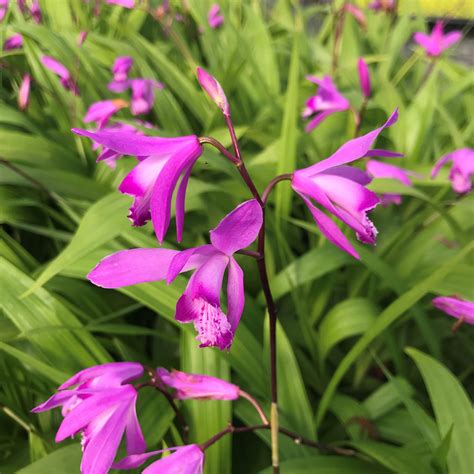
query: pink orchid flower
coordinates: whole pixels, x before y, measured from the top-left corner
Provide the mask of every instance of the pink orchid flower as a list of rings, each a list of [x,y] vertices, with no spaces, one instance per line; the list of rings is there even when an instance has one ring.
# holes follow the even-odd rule
[[[441,296],[433,299],[432,304],[437,308],[445,313],[471,325],[474,325],[474,302],[467,300],[462,299],[458,297],[451,297]]]
[[[224,22],[224,17],[221,13],[220,7],[218,3],[214,3],[211,7],[208,13],[208,23],[211,28],[216,29],[220,27],[221,27]]]
[[[335,223],[312,203],[313,200],[351,228],[356,231],[356,236],[362,243],[375,244],[377,231],[374,225],[367,217],[367,213],[376,207],[381,202],[376,194],[364,187],[372,180],[364,171],[345,165],[360,158],[371,155],[371,151],[379,156],[385,156],[384,152],[377,150],[370,150],[371,146],[382,131],[397,121],[398,113],[396,109],[384,125],[365,135],[346,142],[330,157],[307,168],[295,171],[292,180],[292,187],[304,201],[311,213],[317,225],[325,237],[332,243],[356,258],[360,258],[353,246]]]
[[[360,84],[362,93],[365,98],[366,99],[370,98],[371,94],[371,88],[370,73],[367,64],[363,58],[359,58],[358,63],[358,71]]]
[[[211,99],[219,108],[225,116],[230,116],[230,107],[224,91],[222,87],[219,82],[215,78],[202,68],[198,67],[196,71],[197,73],[198,80],[201,86],[206,92]]]
[[[42,12],[40,7],[39,0],[34,0],[30,9],[30,12],[35,23],[40,24],[42,20]]]
[[[18,103],[19,107],[21,110],[25,110],[27,108],[29,101],[31,78],[30,74],[25,74],[23,77],[19,90],[18,97]]]
[[[88,31],[81,31],[78,36],[77,40],[77,44],[80,48],[83,45],[88,35]]]
[[[103,161],[109,168],[114,169],[116,168],[116,161],[122,157],[123,155],[117,152],[106,147],[102,147],[102,149],[99,155],[96,160],[97,163]],[[116,122],[101,129],[102,130],[111,133],[131,133],[140,135],[144,134],[139,130],[138,130],[133,126],[129,124],[125,124],[120,122]],[[98,150],[101,146],[99,143],[93,142],[93,150]]]
[[[380,11],[391,12],[395,10],[396,6],[396,0],[375,0],[369,4],[368,8],[373,10],[376,11]]]
[[[114,74],[112,82],[107,85],[108,89],[112,91],[117,93],[122,92],[129,88],[128,74],[133,65],[133,58],[126,56],[120,56],[122,57],[117,57],[113,65],[112,70],[113,74]]]
[[[155,89],[163,89],[164,85],[157,81],[150,79],[133,79],[129,81],[132,90],[131,109],[133,115],[146,114],[152,109],[155,97]]]
[[[164,280],[169,284],[181,273],[194,270],[185,291],[176,304],[175,319],[183,324],[193,322],[198,334],[197,339],[201,342],[200,347],[218,347],[223,350],[230,347],[244,308],[244,278],[242,270],[233,256],[235,252],[248,246],[255,240],[262,225],[262,209],[256,200],[250,200],[240,205],[224,218],[216,228],[210,232],[211,244],[180,251],[160,248],[156,249],[135,249],[121,251],[104,258],[87,277],[95,285],[106,288],[118,288],[145,282]],[[225,270],[228,269],[227,295],[227,315],[223,312],[220,301],[220,295]]]
[[[116,99],[114,100],[109,100],[99,101],[92,104],[89,108],[83,120],[85,123],[96,122],[99,130],[106,126],[113,115],[120,110],[128,106],[127,102],[121,99]]]
[[[470,148],[463,148],[447,154],[440,158],[433,168],[430,177],[435,178],[443,165],[450,161],[453,163],[450,171],[449,178],[451,181],[453,190],[458,193],[463,194],[470,192],[472,188],[471,178],[474,173],[474,149]]]
[[[72,129],[74,133],[88,137],[107,148],[120,154],[136,156],[140,162],[124,179],[119,188],[122,193],[131,195],[135,197],[129,216],[135,226],[143,225],[151,218],[155,232],[159,241],[163,241],[169,226],[173,193],[181,177],[176,197],[176,222],[177,240],[181,241],[184,222],[184,212],[186,191],[188,182],[193,165],[202,154],[202,147],[196,135],[174,138],[168,138],[140,136],[132,132],[114,133],[106,131],[93,132],[80,129]]]
[[[23,44],[23,38],[21,34],[15,34],[5,40],[3,48],[4,50],[5,51],[22,48]]]
[[[462,33],[458,31],[451,32],[445,35],[443,32],[443,21],[437,21],[430,35],[420,32],[416,32],[414,35],[414,41],[424,49],[428,56],[435,57],[440,56],[443,52],[461,39]]]
[[[58,392],[45,402],[32,410],[36,414],[62,405],[62,414],[64,418],[56,435],[56,443],[82,432],[83,455],[81,465],[81,473],[86,474],[107,474],[111,468],[122,438],[126,433],[126,449],[128,455],[144,453],[146,446],[136,414],[136,406],[137,392],[135,388],[127,383],[142,376],[144,369],[139,363],[120,362],[100,365],[86,369],[78,373],[59,387]],[[71,390],[66,390],[74,386]]]
[[[361,27],[366,28],[367,24],[367,22],[366,17],[364,13],[360,8],[355,5],[351,3],[346,3],[344,7],[345,11],[351,15],[357,22]]]
[[[176,390],[174,397],[178,399],[202,399],[225,400],[234,400],[238,399],[240,395],[240,391],[239,387],[229,382],[211,376],[185,373],[177,370],[169,371],[163,368],[158,368],[156,372],[160,380],[166,385]]]
[[[4,19],[7,13],[9,4],[9,0],[0,0],[0,23]]]
[[[42,56],[41,61],[43,65],[58,76],[62,85],[66,90],[70,90],[76,95],[78,94],[78,90],[76,85],[72,79],[70,74],[66,67],[58,61],[51,57],[47,56]]]
[[[384,163],[376,160],[369,160],[366,165],[366,170],[371,177],[376,178],[385,178],[394,179],[400,182],[406,186],[411,186],[412,184],[410,177],[411,172],[409,171],[391,164]],[[385,207],[391,204],[401,205],[402,199],[400,194],[382,194],[381,199],[381,204]]]
[[[174,451],[172,454],[162,458],[152,464],[142,471],[142,474],[203,474],[204,452],[197,444],[190,445],[175,447],[142,454],[132,455],[128,456],[112,466],[116,469],[122,470],[135,469],[141,465],[150,458],[162,453],[169,451]]]
[[[330,115],[337,112],[348,110],[350,107],[350,103],[337,89],[330,76],[326,76],[322,79],[317,78],[314,76],[307,76],[308,80],[318,85],[319,87],[317,94],[309,98],[306,103],[306,106],[302,114],[303,118],[311,118],[310,122],[306,125],[305,130],[308,132],[312,130]]]
[[[112,5],[116,5],[129,9],[133,9],[135,6],[135,0],[106,0],[106,3]]]

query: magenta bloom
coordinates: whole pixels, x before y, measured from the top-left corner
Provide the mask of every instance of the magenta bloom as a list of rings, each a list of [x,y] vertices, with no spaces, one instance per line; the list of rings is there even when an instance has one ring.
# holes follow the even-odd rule
[[[108,4],[121,6],[128,9],[133,9],[135,6],[135,0],[106,0],[107,5]]]
[[[262,225],[262,212],[257,200],[250,200],[240,205],[224,218],[216,228],[210,232],[211,244],[180,251],[165,249],[136,249],[120,251],[105,258],[96,266],[88,276],[89,280],[98,286],[106,288],[117,288],[145,282],[164,280],[169,284],[181,273],[194,270],[184,293],[177,302],[175,317],[179,322],[186,323],[193,322],[198,334],[197,339],[201,342],[200,347],[213,346],[224,350],[230,347],[244,308],[244,278],[242,270],[233,256],[235,252],[248,246],[255,240]],[[221,287],[226,269],[228,269],[227,288],[227,316],[222,310],[220,300]]]
[[[128,103],[120,98],[115,100],[106,100],[93,103],[89,108],[83,120],[85,123],[96,122],[99,130],[103,128],[109,121],[112,116],[121,109],[127,107]]]
[[[42,20],[42,14],[39,2],[39,0],[33,0],[32,7],[31,5],[30,12],[35,23],[39,24]]]
[[[464,148],[452,152],[441,157],[435,165],[431,173],[431,177],[435,178],[439,172],[440,168],[449,161],[451,161],[452,165],[449,177],[451,181],[453,190],[458,193],[462,194],[470,192],[471,188],[472,188],[471,177],[474,173],[474,149],[470,148]]]
[[[369,4],[368,8],[373,10],[376,11],[384,11],[389,12],[395,10],[396,4],[396,0],[375,0]]]
[[[108,89],[112,91],[117,93],[122,92],[129,88],[128,74],[133,65],[133,58],[126,56],[120,56],[122,57],[117,57],[113,65],[112,70],[114,76],[112,82],[108,84]]]
[[[224,18],[221,12],[219,4],[215,3],[211,6],[211,7],[208,13],[208,23],[211,28],[216,29],[220,27],[224,22]]]
[[[137,363],[122,362],[105,364],[86,369],[78,373],[59,387],[58,392],[45,402],[31,411],[37,413],[61,406],[64,419],[60,426],[56,436],[56,443],[82,432],[83,457],[81,464],[81,473],[86,474],[105,474],[109,472],[124,433],[126,434],[126,446],[128,455],[144,453],[146,446],[136,414],[136,406],[137,392],[135,388],[127,383],[140,377],[143,373],[143,367]],[[65,389],[77,386],[69,391]]]
[[[346,3],[345,6],[345,11],[351,15],[357,21],[359,25],[365,28],[367,24],[366,18],[364,13],[360,8],[355,5],[350,3]]]
[[[366,170],[371,177],[376,178],[386,178],[398,180],[398,181],[407,186],[413,185],[409,176],[410,172],[394,165],[389,164],[374,160],[369,160],[366,165]],[[395,194],[383,194],[381,197],[381,203],[384,207],[390,204],[395,204],[400,205],[402,201],[401,195]]]
[[[103,161],[106,165],[112,169],[116,169],[116,163],[117,159],[121,158],[123,155],[117,152],[106,147],[102,147],[102,150],[96,160],[97,163]],[[131,133],[139,135],[144,135],[141,131],[136,129],[135,127],[129,124],[125,124],[120,122],[117,122],[113,124],[105,127],[100,130],[112,133]],[[93,149],[96,150],[101,147],[101,145],[93,141]]]
[[[133,79],[129,81],[132,90],[131,109],[133,115],[146,114],[152,109],[155,97],[155,89],[163,89],[163,84],[157,81],[150,79]]]
[[[443,32],[443,21],[437,21],[430,35],[420,32],[414,33],[414,41],[424,49],[428,56],[435,57],[440,56],[443,52],[461,39],[462,33],[458,31],[452,32],[445,35]]]
[[[174,396],[178,399],[203,399],[226,400],[234,400],[238,399],[240,395],[240,391],[239,387],[229,382],[211,376],[185,373],[177,370],[169,371],[163,368],[157,368],[157,374],[162,382],[166,385],[176,390]]]
[[[197,70],[197,74],[198,80],[201,86],[206,92],[213,101],[219,108],[225,116],[230,116],[230,107],[227,99],[223,89],[220,84],[215,78],[202,68],[198,67]]]
[[[27,107],[29,102],[30,87],[31,81],[31,77],[29,74],[25,74],[23,77],[19,90],[18,97],[18,102],[19,108],[24,111]]]
[[[135,469],[141,465],[150,458],[167,451],[175,451],[174,453],[158,460],[142,471],[142,474],[203,474],[204,452],[197,444],[183,446],[170,448],[164,450],[160,450],[142,454],[130,455],[113,465],[114,469]]]
[[[129,132],[115,133],[106,131],[92,132],[80,129],[73,129],[73,132],[90,138],[96,142],[119,154],[136,156],[141,162],[124,178],[119,188],[121,192],[135,197],[129,216],[135,226],[144,225],[151,217],[156,235],[159,241],[163,241],[169,226],[172,198],[175,189],[181,177],[176,197],[176,220],[177,240],[181,241],[184,222],[185,195],[190,174],[193,166],[202,153],[202,147],[195,135],[176,138],[148,137]]]
[[[77,44],[79,47],[83,45],[88,35],[88,31],[81,31],[78,36],[77,40]]]
[[[72,79],[70,74],[66,67],[56,60],[48,56],[42,56],[41,61],[45,67],[54,73],[59,76],[61,83],[66,90],[71,90],[74,94],[78,95],[78,90],[76,85]]]
[[[466,300],[456,297],[437,297],[432,300],[432,302],[435,307],[449,315],[461,320],[469,324],[474,325],[474,302]]]
[[[337,89],[329,75],[321,79],[311,76],[307,76],[307,79],[319,86],[317,94],[309,98],[306,103],[306,106],[302,114],[303,118],[311,118],[310,122],[306,125],[305,130],[309,132],[322,122],[326,118],[334,113],[350,109],[350,103]]]
[[[9,2],[9,0],[0,0],[0,22],[3,21],[4,17],[5,17],[8,10]]]
[[[396,110],[383,126],[365,135],[349,141],[343,145],[330,157],[304,169],[295,171],[292,180],[292,187],[304,201],[311,213],[317,225],[325,237],[332,243],[356,258],[360,258],[354,248],[336,224],[313,204],[313,200],[355,231],[358,239],[363,243],[375,244],[377,232],[374,225],[367,217],[367,213],[378,205],[380,201],[376,194],[364,187],[371,179],[364,171],[345,165],[370,154],[370,148],[380,133],[387,127],[391,126],[399,118]],[[379,156],[386,155],[382,151],[376,150]]]
[[[5,52],[6,51],[21,48],[23,45],[23,38],[21,34],[15,34],[5,40],[3,48]]]
[[[370,73],[367,64],[363,58],[359,58],[358,63],[358,71],[360,84],[362,93],[366,99],[370,98],[371,94],[371,88]]]

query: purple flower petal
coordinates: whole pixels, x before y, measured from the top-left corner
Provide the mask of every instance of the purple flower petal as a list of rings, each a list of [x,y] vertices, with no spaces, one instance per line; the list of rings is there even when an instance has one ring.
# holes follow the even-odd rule
[[[145,469],[141,474],[164,474],[168,473],[191,474],[203,474],[204,453],[199,446],[194,444],[178,448],[174,453],[155,462]]]
[[[211,7],[208,13],[208,23],[211,28],[216,29],[220,27],[224,22],[224,18],[221,14],[221,12],[219,4],[215,3],[211,6]]]
[[[83,444],[85,446],[81,464],[81,472],[88,474],[107,474],[112,466],[113,462],[121,441],[127,420],[126,416],[127,406],[124,405],[112,412],[109,416],[103,415],[91,422],[84,432],[84,439]]]
[[[176,370],[169,371],[163,368],[158,368],[157,373],[161,381],[166,385],[176,390],[174,397],[178,399],[203,399],[226,400],[235,400],[239,398],[240,391],[239,387],[229,382],[211,376],[187,373]]]
[[[384,125],[360,137],[350,140],[340,147],[332,156],[313,165],[303,170],[299,170],[295,172],[295,175],[301,173],[307,176],[311,176],[312,175],[333,167],[349,163],[367,155],[368,152],[380,133],[386,128],[394,124],[398,118],[398,109],[396,109],[389,118]]]
[[[447,297],[441,296],[433,299],[432,302],[434,306],[449,315],[454,317],[458,319],[462,319],[469,324],[474,325],[474,302],[456,297]]]
[[[227,305],[228,309],[227,314],[227,318],[230,324],[232,333],[234,334],[237,328],[244,309],[245,301],[244,279],[244,275],[241,268],[233,257],[230,257],[228,269],[227,298]]]
[[[58,75],[61,79],[68,80],[70,79],[70,74],[68,70],[58,61],[48,56],[42,56],[41,61],[43,65],[54,73]]]
[[[257,237],[263,222],[263,215],[261,207],[254,198],[241,204],[237,207],[222,220],[216,228],[210,231],[210,236],[213,246],[222,252],[230,256],[237,251],[248,247]]]
[[[18,97],[18,102],[19,108],[24,111],[27,107],[29,102],[30,89],[31,81],[31,77],[29,74],[25,74],[23,77],[19,90]]]
[[[359,58],[358,63],[358,70],[361,89],[363,94],[366,99],[371,96],[371,88],[370,75],[368,67],[366,63],[363,58]]]
[[[87,278],[93,283],[98,286],[106,288],[118,288],[146,282],[165,280],[170,263],[178,251],[167,249],[133,249],[120,251],[105,258],[88,274]]]
[[[135,6],[135,0],[106,0],[106,3],[112,5],[116,5],[129,9],[133,9]]]
[[[361,258],[347,238],[335,223],[327,216],[315,206],[312,203],[304,194],[298,193],[305,203],[311,213],[316,224],[324,236],[335,245],[355,258],[359,259]]]
[[[211,99],[219,108],[225,116],[230,116],[230,107],[227,98],[223,89],[220,84],[215,78],[202,68],[198,67],[196,71],[198,80],[201,86],[206,92]]]
[[[106,377],[106,382],[107,386],[119,386],[125,383],[141,377],[144,371],[142,364],[131,362],[114,362],[95,366],[82,370],[66,381],[59,387],[59,391],[98,377]]]
[[[12,50],[20,48],[23,46],[23,38],[21,34],[15,34],[5,40],[3,48],[4,51]]]
[[[183,174],[187,173],[192,166],[200,156],[202,152],[202,148],[195,136],[191,141],[188,141],[184,147],[180,148],[172,158],[165,164],[155,185],[152,194],[150,207],[153,226],[157,237],[160,243],[164,240],[170,221],[171,205],[173,194],[179,179]]]

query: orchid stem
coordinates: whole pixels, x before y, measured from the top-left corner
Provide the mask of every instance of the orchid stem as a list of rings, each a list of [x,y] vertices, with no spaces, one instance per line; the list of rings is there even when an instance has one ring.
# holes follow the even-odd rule
[[[418,87],[414,95],[418,95],[419,93],[427,83],[434,70],[434,68],[436,64],[436,58],[432,58],[426,69]]]
[[[248,400],[254,407],[258,413],[262,421],[265,425],[269,424],[268,420],[263,410],[257,401],[251,395],[244,391],[240,390],[239,395],[244,398]]]
[[[174,412],[178,422],[181,428],[183,441],[187,445],[189,432],[189,427],[182,413],[176,403],[172,395],[165,390],[164,388],[160,387],[158,380],[153,377],[151,381],[139,384],[134,387],[138,389],[145,387],[150,387],[155,389],[164,395],[166,399],[172,408]]]
[[[269,318],[269,332],[271,383],[271,422],[272,458],[273,474],[279,474],[278,434],[278,409],[277,368],[276,335],[277,319],[276,307],[274,302],[269,283],[265,260],[265,202],[261,197],[255,185],[246,168],[242,158],[238,142],[230,115],[225,114],[225,118],[229,131],[237,162],[234,161],[235,165],[243,180],[262,209],[263,220],[258,237],[258,258],[256,259],[262,287],[265,297]],[[225,149],[228,159],[229,152]]]
[[[315,441],[299,436],[298,434],[284,428],[279,428],[277,432],[294,440],[295,444],[308,446],[319,450],[326,453],[345,456],[353,456],[357,453],[354,450],[325,445]],[[266,430],[271,429],[271,425],[267,424],[257,425],[241,427],[237,427],[230,425],[226,428],[212,437],[207,441],[200,445],[201,449],[204,451],[229,433],[242,433],[251,432],[259,430]]]

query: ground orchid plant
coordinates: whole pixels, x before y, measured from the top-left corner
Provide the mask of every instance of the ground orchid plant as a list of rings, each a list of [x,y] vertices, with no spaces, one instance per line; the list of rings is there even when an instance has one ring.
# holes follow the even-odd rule
[[[472,405],[467,395],[474,385],[474,373],[468,362],[473,355],[472,220],[474,161],[470,109],[465,98],[472,83],[468,68],[449,57],[466,32],[453,31],[446,18],[431,25],[397,0],[319,2],[227,0],[0,0],[0,302],[0,474],[143,472],[147,474],[307,473],[388,472],[435,474],[474,473]]]
[[[180,273],[194,271],[185,290],[176,304],[175,319],[181,323],[193,323],[200,348],[214,347],[230,351],[244,308],[244,273],[233,254],[240,253],[256,260],[269,315],[271,402],[270,414],[266,414],[255,398],[229,383],[209,376],[157,369],[148,372],[150,380],[136,385],[128,383],[141,377],[145,371],[138,363],[118,363],[86,369],[59,387],[57,394],[33,410],[38,412],[61,406],[64,419],[56,437],[56,442],[82,432],[84,453],[80,470],[86,474],[104,474],[112,467],[119,469],[135,468],[166,450],[147,452],[136,414],[136,398],[141,387],[152,385],[174,405],[173,399],[201,398],[233,401],[242,396],[250,401],[261,418],[262,425],[238,428],[231,425],[200,445],[170,448],[173,454],[150,465],[143,472],[171,472],[176,467],[190,473],[202,473],[205,450],[227,434],[263,429],[271,430],[273,471],[279,472],[278,437],[280,433],[320,450],[320,445],[280,426],[278,412],[277,354],[277,310],[268,280],[265,253],[265,209],[269,195],[278,183],[289,180],[294,191],[303,199],[322,234],[332,243],[356,259],[360,258],[350,241],[332,219],[320,207],[355,231],[357,238],[365,244],[375,244],[377,230],[366,214],[380,204],[380,198],[365,187],[370,181],[368,173],[348,165],[367,156],[393,156],[392,152],[372,148],[379,134],[397,121],[397,110],[380,128],[347,142],[328,158],[307,168],[274,177],[260,194],[246,168],[232,120],[230,104],[218,80],[199,67],[197,77],[202,87],[223,114],[233,146],[231,153],[216,138],[191,136],[172,138],[144,136],[128,130],[103,130],[109,119],[124,103],[115,101],[99,101],[89,109],[84,122],[97,121],[99,130],[95,132],[74,128],[75,133],[89,138],[117,156],[134,155],[139,163],[125,178],[118,189],[135,197],[129,216],[134,225],[142,225],[151,218],[159,244],[163,242],[170,223],[172,199],[176,189],[176,236],[179,243],[183,239],[186,189],[191,172],[205,145],[213,146],[234,166],[253,197],[236,207],[210,232],[210,244],[179,251],[162,247],[121,251],[104,258],[88,275],[89,281],[102,288],[117,288],[164,279],[170,285]],[[321,87],[320,94],[306,104],[308,109],[336,111],[347,107],[325,106],[331,100],[343,100],[327,76],[322,83],[314,79]],[[115,84],[124,82],[131,62],[119,57],[113,67]],[[365,63],[359,63],[363,96],[370,97],[370,80]],[[123,433],[127,439],[127,457],[113,464]],[[226,306],[220,301],[225,272],[227,271]],[[314,128],[322,119],[315,118],[308,131]],[[344,450],[328,447],[332,452],[346,454]],[[256,250],[249,248],[257,240]],[[167,387],[177,390],[170,395]],[[186,425],[179,413],[184,429]]]

